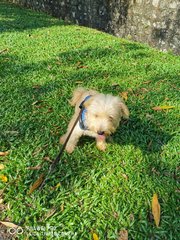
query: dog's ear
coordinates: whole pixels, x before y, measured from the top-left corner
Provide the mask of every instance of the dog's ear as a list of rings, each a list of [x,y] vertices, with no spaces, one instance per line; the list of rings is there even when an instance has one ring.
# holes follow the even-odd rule
[[[75,106],[77,102],[81,99],[82,95],[87,91],[85,88],[78,88],[74,90],[72,99],[70,101],[71,106]]]
[[[125,119],[129,119],[129,114],[130,116],[129,109],[128,108],[122,100],[121,101],[120,99],[119,104],[121,111],[122,117]]]

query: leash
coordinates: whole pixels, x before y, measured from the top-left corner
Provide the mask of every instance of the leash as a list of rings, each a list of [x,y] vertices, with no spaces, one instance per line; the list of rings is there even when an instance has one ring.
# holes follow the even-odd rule
[[[71,130],[68,135],[59,153],[55,159],[51,164],[49,168],[48,172],[46,176],[43,180],[41,184],[40,185],[39,190],[41,191],[45,184],[49,176],[53,171],[55,167],[60,160],[63,153],[67,144],[72,133],[75,127],[79,120],[84,109],[83,102],[84,104],[84,100],[80,105],[79,108],[81,109],[77,118],[75,122],[74,123],[73,128],[72,126]]]

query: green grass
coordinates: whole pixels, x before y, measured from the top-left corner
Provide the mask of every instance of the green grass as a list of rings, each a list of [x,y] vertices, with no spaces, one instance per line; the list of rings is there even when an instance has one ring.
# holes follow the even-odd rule
[[[31,230],[25,229],[23,237],[27,237],[29,232],[34,232],[35,236],[29,236],[29,239],[73,239],[81,240],[92,239],[92,232],[96,233],[101,240],[112,239],[118,239],[119,230],[126,229],[129,235],[129,239],[143,240],[148,239],[178,239],[179,234],[178,177],[178,99],[179,95],[178,88],[180,77],[180,58],[169,53],[162,53],[145,45],[117,38],[95,30],[66,23],[43,14],[20,8],[1,2],[0,7],[0,51],[7,48],[0,56],[0,98],[1,102],[0,121],[0,151],[11,151],[7,157],[0,157],[0,163],[5,165],[5,169],[0,172],[8,177],[8,183],[0,182],[0,189],[4,189],[3,199],[6,209],[0,213],[0,220],[8,220]],[[61,162],[46,184],[42,192],[36,191],[31,195],[27,194],[31,185],[43,171],[47,171],[50,163],[43,158],[48,157],[53,160],[59,150],[59,138],[66,130],[68,122],[72,116],[73,110],[68,103],[72,92],[78,85],[117,95],[124,91],[128,91],[128,98],[127,103],[131,114],[129,122],[123,122],[113,137],[113,143],[109,143],[107,151],[103,153],[96,149],[95,142],[88,138],[82,139],[72,155],[64,154]],[[151,201],[153,193],[157,193],[161,207],[161,220],[159,229],[155,226],[151,214]],[[155,111],[151,108],[162,105],[175,106],[173,110]],[[53,238],[53,232],[49,230],[33,231],[37,227],[47,227],[49,226],[56,228],[55,233],[60,235]],[[44,167],[39,170],[30,170],[26,168],[40,164]],[[56,207],[55,214],[47,218],[47,212]],[[61,184],[59,188],[53,189],[59,183]],[[44,232],[50,236],[43,237]],[[35,101],[42,101],[35,104]]]

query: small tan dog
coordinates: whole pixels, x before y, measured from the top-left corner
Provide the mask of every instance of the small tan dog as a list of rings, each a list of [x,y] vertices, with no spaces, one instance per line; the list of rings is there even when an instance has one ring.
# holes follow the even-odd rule
[[[80,112],[80,105],[84,108],[78,122],[75,127],[69,140],[66,146],[66,150],[68,153],[72,153],[80,137],[84,135],[90,136],[95,138],[96,142],[97,148],[103,151],[106,149],[106,139],[110,134],[114,133],[118,126],[121,118],[129,119],[129,111],[127,107],[123,101],[119,97],[110,95],[105,95],[96,91],[92,90],[87,90],[83,88],[77,88],[74,92],[70,104],[75,107],[75,112],[68,126],[67,133],[63,135],[60,139],[60,143],[64,144],[65,141]]]

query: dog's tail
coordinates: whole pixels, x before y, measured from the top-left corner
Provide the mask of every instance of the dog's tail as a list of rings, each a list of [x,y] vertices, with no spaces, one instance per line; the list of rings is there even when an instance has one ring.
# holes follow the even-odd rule
[[[75,106],[77,102],[81,99],[82,95],[84,95],[87,91],[85,88],[81,87],[78,88],[74,90],[72,99],[70,100],[70,104],[73,106]]]

